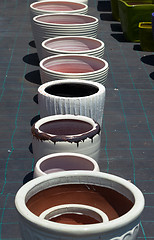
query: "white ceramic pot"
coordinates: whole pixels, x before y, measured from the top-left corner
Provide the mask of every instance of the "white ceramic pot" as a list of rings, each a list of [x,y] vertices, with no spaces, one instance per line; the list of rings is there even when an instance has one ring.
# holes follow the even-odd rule
[[[33,33],[36,46],[38,55],[40,60],[42,59],[42,47],[41,45],[44,40],[60,36],[83,36],[94,37],[94,39],[97,35],[98,23],[98,19],[92,16],[88,15],[73,13],[75,14],[58,13],[56,14],[45,14],[36,16],[33,18],[32,31]]]
[[[83,154],[73,153],[65,152],[67,153],[56,153],[45,156],[38,160],[34,168],[34,178],[39,177],[43,175],[60,171],[66,171],[75,170],[73,171],[79,170],[96,171],[100,171],[97,163],[95,160],[88,156]]]
[[[105,45],[103,44],[105,43],[100,40],[95,38],[80,36],[58,36],[60,37],[51,38],[46,40],[42,42],[42,58],[45,58],[53,55],[62,54],[86,54],[91,55],[102,58],[104,54]]]
[[[79,2],[84,3],[88,5],[88,0],[76,0],[76,2],[78,2],[81,3]],[[36,0],[39,2],[45,1],[43,0]],[[36,1],[34,0],[35,1],[31,0],[31,3],[34,2]],[[74,0],[70,0],[68,1],[73,1],[74,3]],[[47,0],[49,1],[51,0]],[[57,1],[58,1],[59,0],[57,0]]]
[[[37,1],[31,4],[30,5],[30,11],[31,23],[34,17],[38,15],[47,14],[62,13],[66,13],[75,14],[73,13],[86,14],[88,11],[88,7],[86,4],[79,2],[79,3],[74,1],[56,0],[52,0],[48,1],[44,1],[38,2]]]
[[[50,81],[66,79],[77,79],[93,81],[101,83],[104,85],[107,79],[108,72],[109,66],[107,61],[103,59],[88,55],[84,54],[61,54],[53,56],[52,56],[45,58],[44,59],[40,61],[40,72],[42,84],[43,83]]]
[[[105,93],[106,91],[104,86],[100,83],[95,82],[91,81],[74,79],[67,79],[63,80],[57,80],[43,84],[38,88],[38,100],[41,118],[52,115],[63,114],[70,114],[81,115],[89,117],[96,121],[102,126],[104,106],[105,102]]]
[[[45,219],[51,221],[57,221],[59,220],[55,218],[62,218],[64,215],[65,219],[65,221],[63,218],[63,223],[64,221],[70,224],[70,222],[75,224],[77,223],[80,225],[82,222],[82,215],[83,217],[85,216],[89,218],[91,218],[87,222],[91,222],[89,221],[92,220],[92,222],[101,223],[99,222],[105,223],[109,221],[109,220],[106,214],[100,210],[94,207],[86,205],[80,204],[62,204],[64,205],[59,205],[48,209],[41,213],[39,217],[42,219]],[[74,219],[74,222],[71,221],[71,216],[68,216],[68,214],[75,215],[77,218]],[[67,220],[66,217],[66,213],[67,215]],[[86,218],[84,221],[85,222],[86,222]]]
[[[64,172],[55,173],[40,177],[30,181],[20,188],[15,197],[15,205],[19,215],[19,220],[21,233],[23,240],[49,240],[47,239],[56,240],[98,240],[102,239],[109,240],[113,239],[126,240],[135,240],[137,236],[139,228],[140,217],[144,207],[144,197],[140,190],[134,185],[128,181],[116,176],[106,173],[86,171],[77,171],[75,174],[73,170],[72,171]],[[80,204],[89,205],[99,209],[104,212],[108,217],[110,221],[103,223],[92,224],[86,225],[74,225],[57,223],[43,219],[40,219],[39,215],[46,210],[61,204]],[[107,210],[107,204],[113,207],[112,211]],[[114,211],[116,209],[117,217],[111,217]]]
[[[33,137],[32,141],[33,153],[35,161],[49,154],[61,152],[72,152],[81,153],[89,156],[98,162],[99,157],[100,145],[101,142],[100,125],[90,118],[84,116],[65,114],[67,115],[59,115],[49,116],[41,119],[36,122],[32,127],[32,133]]]

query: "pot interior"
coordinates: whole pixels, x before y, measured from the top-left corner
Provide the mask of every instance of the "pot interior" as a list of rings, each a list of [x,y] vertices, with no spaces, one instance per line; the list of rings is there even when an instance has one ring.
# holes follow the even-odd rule
[[[70,56],[65,55],[67,56],[61,56],[45,60],[43,64],[46,69],[47,67],[47,70],[52,71],[63,73],[85,73],[97,71],[104,68],[105,67],[105,63],[103,60],[95,58],[82,55]]]
[[[75,184],[65,184],[51,187],[43,190],[34,194],[33,192],[33,196],[29,197],[26,204],[29,210],[33,213],[38,216],[43,212],[48,209],[55,206],[65,204],[82,204],[92,206],[101,210],[108,216],[109,220],[115,219],[127,213],[133,206],[133,202],[131,201],[125,196],[117,191],[107,187],[89,184]]]
[[[43,161],[40,165],[40,170],[43,172],[47,174],[53,172],[58,170],[56,169],[62,170],[60,171],[78,170],[87,170],[92,171],[94,168],[94,164],[88,160],[88,159],[77,156],[69,155],[59,155],[61,156],[57,156],[49,158]]]
[[[40,2],[33,4],[33,8],[41,10],[50,11],[66,11],[79,10],[84,8],[84,6],[82,4],[73,2],[57,1],[53,1],[51,2]]]
[[[98,87],[97,87],[93,85],[87,84],[83,84],[82,82],[80,83],[64,83],[56,84],[49,86],[46,89],[45,87],[45,92],[49,94],[61,97],[71,97],[69,98],[76,97],[84,97],[92,95],[98,92],[99,91]]]
[[[84,121],[72,119],[62,119],[58,120],[55,120],[47,122],[43,124],[39,127],[39,131],[40,130],[45,133],[54,135],[59,136],[67,135],[66,136],[72,135],[76,135],[85,133],[91,130],[92,130],[93,126],[89,123]]]

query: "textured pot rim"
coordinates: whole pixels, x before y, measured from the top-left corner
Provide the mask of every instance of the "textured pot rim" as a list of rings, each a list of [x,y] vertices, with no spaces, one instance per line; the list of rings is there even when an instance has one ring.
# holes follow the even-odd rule
[[[49,10],[39,9],[36,7],[34,6],[37,5],[41,5],[43,3],[48,3],[55,2],[55,3],[58,1],[54,0],[49,0],[51,1],[47,0],[48,1],[44,0],[39,2],[38,1],[31,3],[30,6],[31,11],[37,11],[39,14],[40,15],[44,13],[48,13],[47,14],[51,12],[57,13],[60,12],[59,10],[55,11],[57,10],[51,10],[51,11]],[[79,9],[74,9],[65,11],[61,11],[63,13],[64,12],[69,13],[74,12],[72,13],[77,13],[81,11],[88,10],[88,6],[84,3],[80,2],[76,2],[72,0],[72,1],[63,0],[59,0],[58,3],[64,3],[62,2],[69,4],[71,3],[75,5],[75,4],[81,6],[81,8]]]
[[[38,15],[34,17],[33,16],[33,20],[34,22],[42,25],[42,24],[48,26],[52,25],[56,27],[57,26],[84,26],[90,27],[92,25],[97,23],[98,25],[98,20],[99,22],[98,18],[94,17],[94,16],[74,13],[75,14],[61,13],[58,13],[54,14],[44,14]],[[49,23],[38,20],[38,18],[42,17],[53,16],[66,16],[64,15],[68,16],[72,16],[70,17],[77,16],[83,18],[83,17],[88,19],[88,18],[93,20],[92,22],[84,23],[69,24],[55,23]]]
[[[59,115],[54,115],[45,117],[38,120],[32,127],[32,134],[34,138],[35,136],[38,140],[43,141],[50,140],[53,142],[70,142],[70,143],[83,141],[88,138],[92,138],[99,134],[101,129],[99,124],[91,118],[86,116],[76,115],[68,114],[62,115],[64,114],[57,114]],[[59,120],[65,120],[63,119],[72,120],[82,121],[88,123],[93,127],[90,130],[79,134],[65,135],[55,135],[47,133],[44,132],[39,129],[41,125],[42,125],[49,122]]]
[[[135,185],[124,179],[120,177],[111,174],[99,172],[83,171],[70,171],[66,172],[60,172],[51,174],[34,179],[22,186],[18,191],[15,197],[15,205],[18,212],[23,217],[32,224],[38,226],[42,229],[43,227],[46,231],[51,232],[59,232],[60,234],[76,236],[95,235],[93,234],[105,233],[110,231],[114,231],[117,229],[124,227],[139,218],[144,208],[145,201],[142,193]],[[41,185],[42,182],[46,183],[52,179],[52,180],[63,177],[65,177],[68,185],[70,183],[67,178],[72,177],[76,177],[81,178],[81,184],[83,184],[83,180],[82,177],[89,179],[92,177],[97,179],[101,178],[120,185],[130,191],[134,198],[134,204],[132,208],[127,213],[120,217],[107,223],[101,223],[90,225],[85,225],[79,226],[75,225],[69,225],[69,229],[67,224],[52,223],[44,220],[40,221],[39,217],[32,213],[27,207],[25,203],[26,196],[30,190],[37,186]],[[74,180],[74,183],[78,183],[78,182]],[[64,185],[62,183],[58,185]],[[99,185],[98,183],[95,185]]]
[[[99,94],[103,92],[105,95],[106,90],[105,86],[100,83],[92,81],[83,80],[77,79],[65,79],[61,80],[58,80],[47,82],[41,85],[40,86],[38,89],[38,94],[42,94],[48,97],[53,97],[57,99],[74,99],[72,100],[81,99],[85,99],[90,97],[94,97]],[[50,86],[59,85],[63,84],[63,83],[65,84],[70,83],[74,83],[81,84],[89,86],[93,86],[98,88],[98,91],[95,93],[87,96],[79,97],[63,97],[52,94],[47,93],[45,90],[46,88]]]
[[[88,40],[92,41],[97,42],[101,45],[100,46],[93,49],[91,49],[84,51],[85,50],[76,51],[77,53],[81,53],[85,54],[88,53],[92,53],[96,51],[103,50],[104,50],[105,45],[104,42],[98,39],[93,37],[79,36],[57,36],[59,37],[51,38],[47,39],[42,42],[42,47],[46,50],[51,51],[49,52],[54,51],[56,53],[68,53],[68,54],[72,52],[70,51],[62,50],[58,50],[53,48],[47,47],[46,44],[51,41],[56,42],[57,40],[61,40],[70,39],[68,38],[73,39],[81,39]]]
[[[89,156],[82,154],[78,153],[66,152],[63,152],[59,153],[54,153],[44,156],[37,161],[35,165],[34,171],[34,175],[35,175],[35,171],[39,172],[40,175],[48,175],[43,171],[41,170],[40,165],[47,160],[51,158],[53,158],[61,156],[73,156],[84,159],[88,161],[93,164],[93,169],[90,171],[99,171],[99,166],[95,160]],[[80,171],[78,170],[71,170],[74,171]]]
[[[53,74],[55,73],[59,75],[67,74],[69,76],[82,76],[86,75],[86,76],[90,75],[94,75],[103,71],[103,72],[108,70],[109,69],[109,65],[107,61],[101,58],[94,56],[86,54],[57,54],[59,55],[50,56],[45,58],[41,60],[39,64],[41,69],[46,72],[49,73],[53,73]],[[94,61],[98,60],[100,62],[104,63],[105,65],[104,67],[99,69],[92,72],[76,73],[65,73],[57,71],[47,69],[44,65],[45,62],[51,59],[56,59],[54,60],[59,59],[64,57],[67,61],[67,58],[75,57],[80,58],[84,57],[86,58],[93,59]]]

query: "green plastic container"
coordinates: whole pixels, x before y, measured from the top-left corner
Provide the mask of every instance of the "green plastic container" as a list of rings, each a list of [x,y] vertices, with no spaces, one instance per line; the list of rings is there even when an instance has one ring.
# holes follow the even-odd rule
[[[151,22],[152,11],[153,13],[154,11],[154,0],[128,0],[122,1],[124,0],[118,0],[119,12],[120,20],[123,33],[127,41],[135,42],[139,42],[140,41],[139,34],[139,22]]]
[[[111,8],[112,14],[113,19],[117,21],[120,21],[119,12],[118,4],[118,0],[110,0],[111,4]]]
[[[152,30],[152,22],[140,22],[139,25],[139,29],[140,45],[142,50],[144,51],[153,52],[154,50],[154,42]]]

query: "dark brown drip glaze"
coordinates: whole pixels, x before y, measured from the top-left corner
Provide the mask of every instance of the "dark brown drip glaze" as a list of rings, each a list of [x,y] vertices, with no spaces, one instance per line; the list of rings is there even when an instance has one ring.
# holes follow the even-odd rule
[[[63,214],[56,217],[54,217],[48,220],[50,221],[59,223],[68,224],[79,225],[90,224],[94,224],[99,223],[101,222],[92,217],[88,216],[84,214],[77,214],[71,213],[73,214],[69,213],[70,214],[66,213],[68,214]]]
[[[104,187],[91,185],[79,184],[67,184],[49,188],[42,191],[38,193],[29,199],[27,203],[27,206],[30,211],[38,216],[44,211],[54,206],[65,204],[83,204],[92,206],[97,208],[101,210],[107,214],[109,220],[115,219],[123,215],[129,211],[133,207],[133,203],[131,201],[121,194],[112,189]]]
[[[39,129],[36,128],[34,123],[33,127],[32,125],[31,131],[34,138],[35,136],[37,139],[42,141],[46,140],[50,140],[55,143],[59,141],[66,141],[71,143],[73,142],[78,143],[81,141],[83,141],[88,138],[93,139],[93,138],[95,135],[100,133],[100,128],[99,124],[95,122],[95,126],[94,128],[88,123],[83,121],[71,119],[60,119],[62,120],[57,120],[51,121],[41,125]],[[65,124],[67,126],[67,130],[65,126]],[[43,132],[39,132],[40,129]]]
[[[62,97],[68,97],[72,98],[79,97],[84,97],[92,95],[98,92],[99,89],[96,87],[92,85],[79,83],[62,83],[60,84],[49,86],[45,89],[45,92],[52,95]]]

